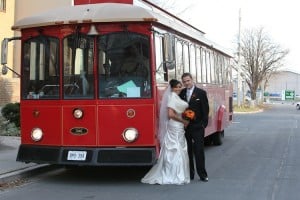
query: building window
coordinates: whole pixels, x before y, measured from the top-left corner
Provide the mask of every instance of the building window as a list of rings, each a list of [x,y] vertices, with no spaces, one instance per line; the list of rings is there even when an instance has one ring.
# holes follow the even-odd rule
[[[2,12],[6,11],[6,0],[0,0],[0,12]]]

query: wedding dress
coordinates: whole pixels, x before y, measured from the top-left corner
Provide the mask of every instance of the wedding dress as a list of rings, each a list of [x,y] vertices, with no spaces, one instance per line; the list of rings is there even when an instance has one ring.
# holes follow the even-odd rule
[[[156,164],[152,167],[148,173],[142,178],[141,182],[151,184],[175,184],[180,185],[185,184],[190,182],[189,162],[188,157],[186,140],[184,134],[184,127],[183,123],[171,119],[166,121],[166,129],[161,140],[161,148],[159,157]],[[173,108],[180,117],[188,105],[185,101],[181,100],[179,96],[175,93],[171,92],[168,103],[165,109],[167,110],[167,107]]]

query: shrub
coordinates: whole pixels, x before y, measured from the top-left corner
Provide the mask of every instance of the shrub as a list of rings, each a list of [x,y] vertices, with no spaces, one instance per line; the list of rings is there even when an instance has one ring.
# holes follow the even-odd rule
[[[8,103],[2,108],[1,112],[3,117],[11,123],[14,123],[16,127],[20,128],[20,103]]]

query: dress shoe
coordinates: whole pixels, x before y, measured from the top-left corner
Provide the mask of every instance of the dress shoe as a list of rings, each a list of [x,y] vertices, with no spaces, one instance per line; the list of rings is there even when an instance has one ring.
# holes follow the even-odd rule
[[[208,182],[208,177],[200,177],[200,180],[204,182]]]
[[[194,175],[192,176],[190,176],[190,180],[194,180]]]

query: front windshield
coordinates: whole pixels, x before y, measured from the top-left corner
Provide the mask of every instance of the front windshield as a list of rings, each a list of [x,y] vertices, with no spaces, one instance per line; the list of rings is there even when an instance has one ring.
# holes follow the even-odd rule
[[[64,99],[94,99],[94,87],[93,62],[94,54],[93,56],[94,48],[94,42],[93,38],[86,35],[76,33],[68,36],[63,40],[64,47],[63,52],[64,52],[63,81],[63,89]]]
[[[43,36],[39,36],[30,39],[24,42],[23,48],[22,71],[22,99],[59,99],[59,58],[58,60],[59,50],[58,52],[59,43],[58,39]]]
[[[97,59],[94,55],[94,37],[78,33],[69,35],[63,39],[62,47],[63,63],[62,70],[63,76],[60,80],[59,57],[59,39],[52,37],[40,36],[34,37],[24,42],[23,46],[22,73],[22,99],[59,99],[61,93],[63,99],[95,99],[95,76],[94,72],[98,71],[98,98],[102,99],[115,98],[151,98],[152,96],[150,65],[150,46],[149,37],[144,35],[128,32],[118,32],[97,36]],[[94,70],[94,60],[98,61],[97,65],[98,70]],[[59,83],[62,79],[63,83]]]
[[[151,90],[149,54],[149,40],[146,36],[134,33],[126,32],[122,32],[120,33],[114,33],[100,36],[98,44],[99,53],[98,57],[99,57],[98,69],[99,73],[99,98],[151,98]]]

